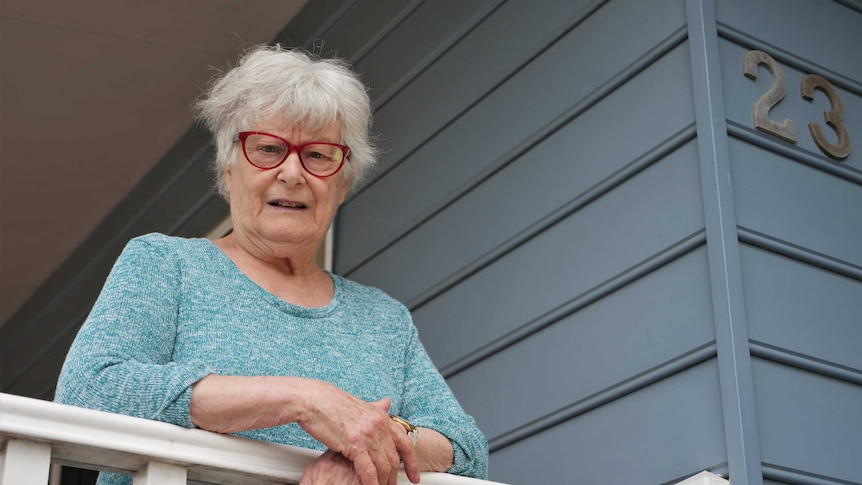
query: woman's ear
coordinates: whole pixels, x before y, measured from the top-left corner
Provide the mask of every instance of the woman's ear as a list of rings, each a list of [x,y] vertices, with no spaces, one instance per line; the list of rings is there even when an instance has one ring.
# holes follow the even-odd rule
[[[225,187],[227,191],[228,197],[232,191],[231,192],[232,178],[232,172],[230,168],[225,168],[223,172],[223,179]]]

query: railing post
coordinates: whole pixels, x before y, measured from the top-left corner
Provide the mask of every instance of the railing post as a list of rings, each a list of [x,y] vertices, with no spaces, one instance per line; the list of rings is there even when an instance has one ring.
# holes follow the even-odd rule
[[[133,475],[133,485],[186,485],[187,481],[187,468],[178,465],[156,462],[149,462],[147,466]]]
[[[48,481],[50,468],[51,450],[51,444],[15,439],[9,439],[5,444],[0,452],[0,485],[45,485]]]
[[[721,476],[707,471],[703,471],[675,485],[730,485],[729,481]]]

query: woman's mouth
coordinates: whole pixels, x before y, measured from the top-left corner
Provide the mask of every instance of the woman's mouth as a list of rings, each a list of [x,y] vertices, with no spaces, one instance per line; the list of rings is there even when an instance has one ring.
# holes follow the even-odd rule
[[[303,209],[307,207],[304,203],[290,201],[280,200],[276,200],[271,202],[270,200],[269,205],[277,207],[291,208],[298,209]]]

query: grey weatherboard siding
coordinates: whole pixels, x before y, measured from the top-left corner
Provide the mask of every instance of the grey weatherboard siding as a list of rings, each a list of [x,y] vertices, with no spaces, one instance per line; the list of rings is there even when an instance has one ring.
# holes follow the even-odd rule
[[[705,468],[731,475],[732,483],[862,483],[856,458],[862,455],[862,138],[861,67],[855,46],[862,45],[862,14],[856,2],[542,1],[422,2],[398,22],[415,28],[393,28],[356,63],[371,84],[384,153],[378,174],[341,208],[336,235],[335,271],[386,290],[409,305],[429,352],[462,402],[490,438],[492,479],[521,484],[671,483]],[[836,163],[817,149],[804,126],[830,108],[824,96],[810,104],[798,97],[798,83],[804,73],[820,73],[839,89],[854,149],[846,160]],[[751,109],[772,81],[762,68],[757,82],[742,76],[742,56],[752,48],[775,56],[787,77],[788,96],[769,116],[796,118],[800,141],[794,146],[752,128]],[[716,177],[715,169],[726,170],[725,183]],[[374,55],[379,51],[391,56],[389,63]]]

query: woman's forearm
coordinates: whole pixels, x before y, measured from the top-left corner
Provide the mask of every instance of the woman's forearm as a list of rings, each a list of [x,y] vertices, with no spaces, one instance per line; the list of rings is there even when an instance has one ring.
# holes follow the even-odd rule
[[[246,377],[209,375],[194,385],[190,405],[190,415],[193,424],[202,429],[222,433],[227,433],[271,427],[300,420],[303,413],[301,397],[298,391],[298,378],[286,377]]]

